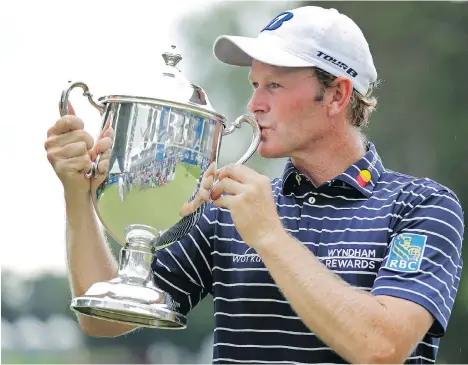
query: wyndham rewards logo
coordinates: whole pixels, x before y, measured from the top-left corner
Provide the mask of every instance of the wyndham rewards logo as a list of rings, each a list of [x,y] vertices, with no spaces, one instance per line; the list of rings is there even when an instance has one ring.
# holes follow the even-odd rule
[[[400,234],[394,237],[391,243],[390,252],[388,259],[384,267],[391,270],[409,273],[414,273],[419,271],[425,247],[427,236],[423,235],[404,233],[405,234]]]

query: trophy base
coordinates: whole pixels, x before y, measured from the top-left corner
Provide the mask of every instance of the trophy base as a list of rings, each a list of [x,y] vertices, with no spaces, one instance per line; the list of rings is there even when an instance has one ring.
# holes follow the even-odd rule
[[[185,329],[187,321],[185,316],[175,310],[174,302],[168,294],[151,284],[143,286],[122,282],[122,278],[117,278],[107,282],[95,283],[87,292],[84,296],[73,298],[71,305],[71,309],[75,312],[96,318],[111,321],[132,325],[161,329]]]

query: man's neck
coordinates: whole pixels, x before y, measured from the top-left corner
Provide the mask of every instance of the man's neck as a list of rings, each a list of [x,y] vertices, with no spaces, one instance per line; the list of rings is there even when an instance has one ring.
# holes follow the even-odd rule
[[[292,162],[297,169],[303,174],[316,186],[318,186],[344,172],[347,168],[360,159],[365,155],[367,148],[360,133],[357,130],[343,139],[330,141],[324,140],[310,149],[292,157]]]

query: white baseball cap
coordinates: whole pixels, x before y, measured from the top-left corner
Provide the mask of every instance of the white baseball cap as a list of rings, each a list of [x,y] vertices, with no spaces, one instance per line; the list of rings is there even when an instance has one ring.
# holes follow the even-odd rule
[[[377,80],[377,74],[368,44],[361,30],[353,20],[334,9],[326,9],[315,6],[306,6],[280,13],[269,24],[264,27],[256,38],[224,35],[217,38],[213,47],[214,55],[221,61],[227,64],[239,66],[251,66],[253,59],[270,65],[288,67],[317,67],[326,71],[333,75],[348,77],[352,82],[354,89],[364,96],[367,92],[370,84]]]

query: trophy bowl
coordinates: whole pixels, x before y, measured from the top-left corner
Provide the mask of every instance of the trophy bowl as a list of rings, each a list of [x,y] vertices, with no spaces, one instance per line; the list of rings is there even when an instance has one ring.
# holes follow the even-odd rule
[[[260,141],[260,130],[255,120],[247,115],[241,115],[231,124],[227,123],[226,118],[213,109],[204,90],[188,81],[176,66],[182,58],[173,45],[171,50],[162,54],[165,63],[164,68],[154,84],[155,92],[150,95],[139,96],[131,94],[107,95],[95,100],[84,82],[71,82],[61,95],[60,106],[60,116],[69,115],[68,104],[69,94],[75,88],[81,88],[91,104],[100,111],[102,121],[101,132],[110,125],[115,131],[113,144],[110,154],[109,167],[104,180],[92,194],[94,209],[104,229],[122,246],[119,256],[119,266],[116,278],[109,281],[94,283],[84,295],[73,299],[71,305],[73,311],[95,318],[146,327],[168,329],[186,329],[186,317],[178,311],[178,306],[169,294],[157,287],[153,280],[151,264],[158,250],[167,247],[186,235],[197,223],[202,214],[205,204],[201,204],[189,214],[181,215],[181,208],[196,196],[204,173],[212,163],[217,164],[222,137],[232,133],[244,123],[250,124],[253,129],[252,141],[246,152],[236,163],[243,164],[253,155]],[[102,156],[98,155],[86,177],[92,179],[98,176],[97,166]]]

